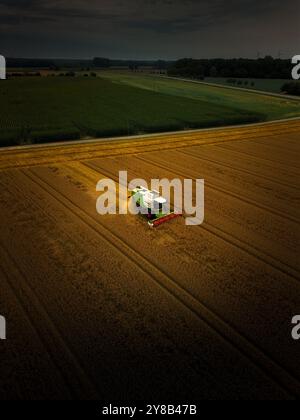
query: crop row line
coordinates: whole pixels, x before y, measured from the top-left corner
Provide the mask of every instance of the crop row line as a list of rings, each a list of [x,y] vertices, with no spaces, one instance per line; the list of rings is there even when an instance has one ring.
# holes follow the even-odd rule
[[[188,156],[192,157],[197,160],[200,160],[210,162],[218,166],[219,166],[230,169],[234,171],[242,173],[262,179],[272,183],[297,190],[300,190],[300,187],[298,186],[283,182],[280,180],[274,178],[270,178],[264,175],[253,172],[246,169],[240,168],[238,168],[235,166],[224,163],[219,160],[207,158],[195,152],[196,153],[189,152],[186,150],[182,150],[178,151],[178,152]]]
[[[280,144],[272,139],[272,143],[269,141],[262,142],[256,139],[254,140],[253,140],[250,142],[258,145],[261,146],[263,145],[267,147],[271,147],[277,150],[282,152],[282,151],[290,153],[294,156],[297,151],[293,148],[287,147],[287,145],[292,145],[289,143],[287,143],[285,139],[280,140]]]
[[[292,222],[299,224],[299,219],[291,215],[286,214],[274,209],[269,206],[264,205],[256,201],[242,195],[238,191],[234,192],[230,190],[225,189],[223,186],[210,183],[206,181],[206,187],[219,192],[226,196],[230,196],[238,200],[256,207],[273,214],[276,216],[289,220]],[[136,158],[141,160],[145,162],[153,164],[155,166],[168,171],[178,176],[178,175],[184,178],[191,175],[187,172],[183,173],[179,168],[179,171],[177,167],[167,166],[156,160],[150,159],[146,159],[137,154]]]
[[[1,266],[10,287],[16,297],[28,320],[48,354],[61,376],[73,398],[83,398],[84,394],[89,399],[93,394],[96,399],[96,393],[93,386],[81,366],[79,362],[69,348],[56,325],[34,290],[29,284],[26,274],[20,268],[7,248],[0,244],[1,260],[2,262]],[[11,281],[8,273],[4,268],[3,263],[5,259],[9,260],[8,265],[10,268],[10,276],[12,271],[12,266],[17,271],[19,275],[14,275]],[[45,338],[45,329],[47,332],[47,338]],[[77,390],[80,385],[80,391]],[[76,372],[74,375],[74,367]]]
[[[245,156],[245,155],[253,157],[257,159],[270,162],[273,164],[280,163],[278,164],[284,165],[284,162],[280,161],[274,161],[273,159],[269,159],[265,157],[258,156],[255,154],[250,152],[242,151],[233,147],[233,149],[231,144],[229,148],[228,145],[218,144],[216,144],[216,147],[223,149],[227,151],[233,151],[233,152],[241,154]],[[288,167],[289,165],[289,168],[297,169],[298,172],[300,170],[299,166],[294,165],[289,162]]]

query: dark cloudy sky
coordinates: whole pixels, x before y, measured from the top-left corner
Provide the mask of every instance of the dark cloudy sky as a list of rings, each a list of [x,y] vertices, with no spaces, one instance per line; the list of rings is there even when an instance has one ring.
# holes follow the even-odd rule
[[[300,53],[300,0],[118,0],[0,0],[0,54],[8,56],[37,57],[50,57],[87,58],[95,56],[108,56],[112,58],[150,59],[157,58],[172,59],[185,56],[194,57],[256,57],[258,50],[262,55],[271,54],[276,57],[281,52],[283,57],[289,57]]]

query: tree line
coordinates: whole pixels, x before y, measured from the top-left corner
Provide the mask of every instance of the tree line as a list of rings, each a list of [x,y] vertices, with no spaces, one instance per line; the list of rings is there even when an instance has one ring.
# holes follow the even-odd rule
[[[264,58],[252,59],[246,59],[242,58],[236,59],[196,59],[186,58],[178,60],[168,68],[168,75],[200,79],[204,79],[206,77],[225,77],[271,79],[291,79],[291,72],[293,67],[291,60],[279,59],[275,59],[269,55]]]
[[[291,79],[292,64],[291,60],[275,59],[269,55],[264,58],[254,59],[200,59],[184,58],[177,61],[155,60],[125,60],[111,59],[103,57],[96,57],[90,60],[47,59],[7,58],[7,67],[16,68],[20,67],[24,68],[28,67],[35,68],[78,68],[82,67],[95,68],[126,67],[135,70],[142,66],[149,67],[161,70],[167,70],[170,76],[176,76],[200,79],[207,77],[246,78],[287,79]]]

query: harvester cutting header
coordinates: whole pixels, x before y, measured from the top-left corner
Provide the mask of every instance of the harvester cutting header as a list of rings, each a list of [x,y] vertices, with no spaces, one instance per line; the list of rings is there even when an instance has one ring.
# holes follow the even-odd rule
[[[166,199],[160,195],[158,191],[153,190],[149,190],[143,187],[138,187],[131,191],[131,196],[134,200],[137,207],[140,208],[140,213],[146,217],[148,221],[149,227],[156,227],[182,215],[170,210],[170,206]]]

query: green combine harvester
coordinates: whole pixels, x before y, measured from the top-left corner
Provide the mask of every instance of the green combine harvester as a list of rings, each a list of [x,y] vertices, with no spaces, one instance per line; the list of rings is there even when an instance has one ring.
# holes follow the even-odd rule
[[[131,191],[131,197],[133,197],[137,207],[141,209],[140,213],[146,217],[148,221],[148,225],[151,227],[156,227],[182,215],[166,209],[169,207],[166,199],[160,196],[159,191],[149,190],[143,187],[138,187]]]

